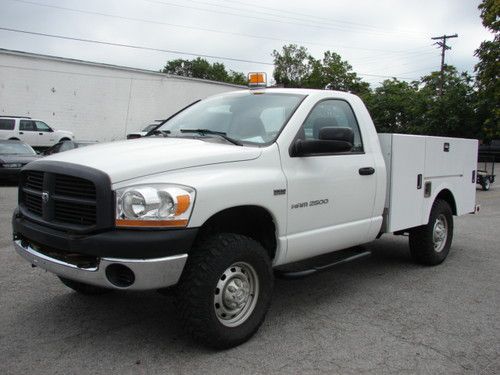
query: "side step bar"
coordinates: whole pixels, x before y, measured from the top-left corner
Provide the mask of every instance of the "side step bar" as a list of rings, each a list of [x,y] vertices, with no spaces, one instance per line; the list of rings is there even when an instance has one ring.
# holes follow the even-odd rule
[[[339,252],[340,258],[338,255],[335,260],[328,263],[313,265],[307,268],[300,267],[299,263],[295,263],[296,269],[291,265],[286,265],[283,267],[279,267],[275,269],[275,275],[280,278],[287,279],[296,279],[309,276],[318,272],[326,270],[338,265],[344,264],[349,262],[363,258],[367,256],[371,255],[371,251],[355,249],[356,250],[347,250]]]

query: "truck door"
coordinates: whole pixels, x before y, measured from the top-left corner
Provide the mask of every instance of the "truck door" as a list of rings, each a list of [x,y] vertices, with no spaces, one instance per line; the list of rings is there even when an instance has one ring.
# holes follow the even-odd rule
[[[326,99],[318,102],[310,112],[295,139],[318,139],[320,129],[324,127],[349,127],[354,133],[354,145],[350,152],[293,157],[287,152],[281,152],[282,167],[287,179],[288,213],[287,235],[288,242],[287,263],[356,245],[366,242],[372,218],[376,188],[376,180],[373,153],[365,151],[360,130],[352,108],[345,100],[335,99]]]
[[[35,121],[36,125],[36,128],[38,136],[38,142],[40,146],[52,146],[55,142],[54,132],[53,131],[48,125],[41,121]]]
[[[19,139],[31,146],[43,146],[39,143],[38,134],[35,122],[31,120],[20,120],[19,129]]]

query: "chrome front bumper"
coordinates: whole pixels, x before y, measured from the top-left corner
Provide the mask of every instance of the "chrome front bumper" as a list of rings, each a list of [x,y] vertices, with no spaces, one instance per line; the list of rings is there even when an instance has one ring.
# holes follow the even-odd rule
[[[17,253],[33,265],[55,274],[61,277],[77,281],[84,283],[107,288],[127,290],[143,290],[158,289],[174,285],[178,282],[187,259],[188,254],[181,254],[163,258],[147,259],[134,259],[100,258],[96,267],[83,268],[76,265],[52,258],[37,251],[27,244],[22,245],[21,240],[15,240],[13,243]],[[106,272],[107,267],[112,265],[120,265],[126,267],[132,271],[134,275],[134,282],[129,286],[125,287],[121,287],[111,282]]]

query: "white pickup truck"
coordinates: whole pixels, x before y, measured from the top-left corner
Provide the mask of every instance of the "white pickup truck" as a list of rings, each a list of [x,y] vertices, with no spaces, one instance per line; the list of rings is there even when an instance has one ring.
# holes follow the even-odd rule
[[[151,137],[98,145],[50,156],[30,164],[22,170],[19,191],[19,205],[12,219],[15,250],[31,264],[56,274],[66,286],[85,294],[96,294],[111,290],[149,290],[174,286],[179,314],[185,328],[199,341],[216,348],[232,347],[249,339],[263,322],[273,291],[274,270],[286,274],[300,268],[300,261],[373,241],[383,233],[409,234],[410,253],[418,263],[434,266],[444,261],[450,250],[453,233],[453,216],[475,212],[477,140],[386,134],[378,135],[366,108],[358,97],[344,92],[298,89],[255,89],[222,94],[197,102],[166,121]]]

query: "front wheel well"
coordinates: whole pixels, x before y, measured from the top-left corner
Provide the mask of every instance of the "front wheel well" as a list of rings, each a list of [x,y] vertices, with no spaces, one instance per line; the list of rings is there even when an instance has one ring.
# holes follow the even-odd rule
[[[451,191],[447,189],[442,189],[444,190],[440,191],[438,195],[436,196],[435,201],[438,200],[442,200],[448,203],[452,211],[452,215],[457,215],[457,211],[455,199]]]
[[[64,137],[60,139],[59,142],[70,141],[70,138]]]
[[[239,206],[226,209],[215,214],[206,221],[199,230],[196,241],[201,240],[211,235],[218,233],[234,233],[247,236],[259,242],[266,250],[271,260],[273,259],[276,254],[277,243],[276,238],[276,227],[272,215],[264,207],[247,205],[249,206]]]

